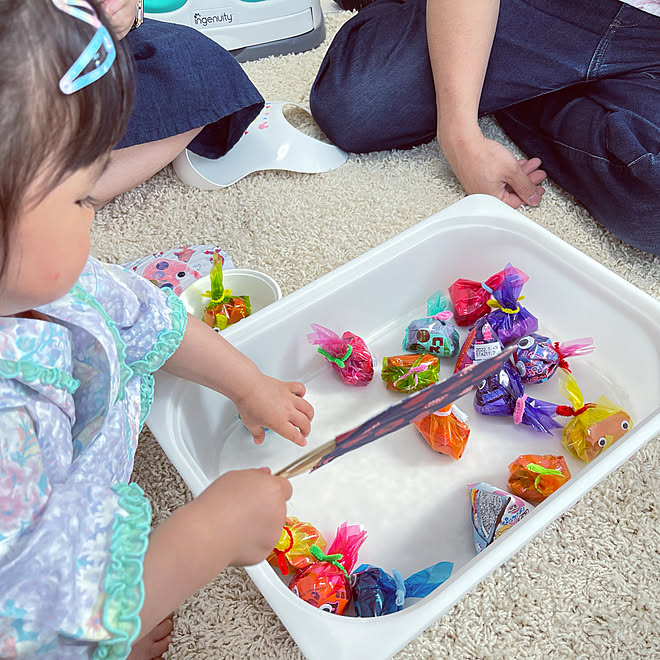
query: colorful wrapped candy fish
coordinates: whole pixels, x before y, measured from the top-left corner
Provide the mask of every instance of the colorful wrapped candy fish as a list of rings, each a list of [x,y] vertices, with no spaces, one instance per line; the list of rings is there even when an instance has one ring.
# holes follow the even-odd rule
[[[503,272],[504,276],[501,282],[493,288],[492,293],[493,299],[488,301],[488,305],[494,308],[488,316],[488,320],[502,343],[506,345],[524,336],[536,331],[538,327],[538,320],[524,307],[519,305],[518,301],[524,299],[520,295],[523,286],[529,278],[525,273],[508,263]]]
[[[310,547],[315,544],[323,551],[326,547],[326,542],[319,531],[309,523],[300,521],[295,517],[291,516],[286,518],[280,539],[268,558],[268,562],[272,565],[278,565],[283,575],[288,575],[290,565],[296,571],[304,568],[315,562],[316,558],[311,554]]]
[[[418,353],[427,353],[437,355],[441,357],[453,357],[459,351],[459,334],[455,327],[450,321],[453,314],[449,311],[444,311],[431,316],[413,320],[407,327],[402,344],[402,349]]]
[[[310,550],[317,561],[304,569],[294,576],[289,584],[289,589],[299,597],[319,609],[336,614],[342,614],[350,603],[352,598],[349,575],[357,560],[357,553],[366,537],[366,532],[358,525],[348,525],[345,521],[337,530],[336,536],[326,555],[318,546],[311,546]]]
[[[474,407],[480,414],[499,416],[513,416],[514,424],[526,424],[535,430],[551,433],[553,429],[561,426],[553,418],[558,408],[556,404],[529,397],[525,394],[523,385],[517,372],[510,362],[506,362],[499,371],[480,382],[475,392]]]
[[[536,504],[540,503],[570,479],[571,475],[565,460],[562,456],[546,455],[532,455],[520,456],[508,466],[509,472],[508,486],[512,493],[531,503]]]
[[[307,335],[308,343],[318,345],[317,351],[327,359],[345,384],[356,386],[365,386],[372,380],[374,373],[373,359],[363,340],[358,336],[348,331],[344,332],[341,338],[334,332],[318,324],[310,324],[314,332]]]
[[[450,456],[457,460],[463,455],[470,433],[470,429],[467,423],[467,415],[453,403],[413,423],[433,450]]]
[[[420,355],[402,355],[383,358],[381,374],[382,380],[387,381],[387,389],[403,392],[411,392],[420,390],[429,385],[438,381],[439,375],[439,366],[437,357],[428,354]]]
[[[464,342],[458,355],[454,371],[455,373],[475,362],[488,359],[497,355],[503,350],[503,346],[496,333],[489,322],[487,317],[484,316],[477,320],[473,327],[468,334]]]
[[[454,318],[457,326],[470,326],[479,318],[491,312],[488,303],[494,288],[503,280],[503,270],[490,277],[484,282],[479,282],[462,278],[455,281],[448,290],[454,309]]]
[[[217,330],[221,330],[245,318],[251,314],[251,309],[249,296],[233,296],[231,289],[225,289],[223,285],[222,256],[217,252],[213,253],[213,264],[210,271],[211,290],[204,293],[203,297],[210,297],[210,301],[206,305],[203,312],[203,319],[207,325]]]
[[[546,381],[554,374],[557,368],[562,368],[570,371],[567,359],[568,357],[585,355],[590,353],[594,350],[593,339],[589,337],[561,343],[552,341],[547,337],[533,333],[522,338],[518,341],[512,357],[514,363],[523,383],[528,384],[534,384]]]
[[[471,505],[474,541],[477,553],[483,550],[519,521],[532,510],[531,506],[518,497],[484,482],[468,485],[471,490]]]
[[[562,444],[575,456],[585,462],[589,462],[623,436],[632,426],[632,421],[629,414],[604,396],[600,397],[595,403],[586,403],[574,377],[571,373],[562,370],[560,374],[560,388],[571,403],[571,406],[558,406],[558,414],[573,418],[565,426],[562,433]]]
[[[376,617],[400,611],[406,598],[424,598],[449,578],[453,569],[453,562],[440,562],[412,575],[404,581],[399,571],[394,569],[391,576],[382,569],[368,564],[362,564],[351,574],[350,579],[355,610],[358,617]]]

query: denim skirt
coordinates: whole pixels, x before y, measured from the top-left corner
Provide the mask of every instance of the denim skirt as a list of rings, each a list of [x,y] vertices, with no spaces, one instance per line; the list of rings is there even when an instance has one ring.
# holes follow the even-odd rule
[[[233,56],[215,42],[193,28],[146,18],[139,28],[130,32],[125,38],[133,52],[136,77],[136,100],[127,130],[117,149],[158,140],[186,132],[199,127],[205,127],[189,146],[192,151],[207,158],[217,158],[223,155],[235,144],[263,106],[264,100]]]

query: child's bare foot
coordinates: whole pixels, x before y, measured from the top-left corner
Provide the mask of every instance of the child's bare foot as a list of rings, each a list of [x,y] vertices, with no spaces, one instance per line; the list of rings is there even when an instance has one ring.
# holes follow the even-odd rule
[[[173,614],[170,614],[145,636],[133,645],[127,660],[157,660],[161,658],[162,654],[166,652],[172,640],[171,633],[173,629]]]

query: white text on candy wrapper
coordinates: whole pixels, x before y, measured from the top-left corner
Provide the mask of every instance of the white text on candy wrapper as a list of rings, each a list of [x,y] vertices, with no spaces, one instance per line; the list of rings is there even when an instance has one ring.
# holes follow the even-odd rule
[[[233,21],[233,12],[229,9],[223,9],[219,10],[211,10],[194,12],[193,21],[194,25],[201,25],[202,27],[206,27],[210,25],[214,25],[231,24]]]

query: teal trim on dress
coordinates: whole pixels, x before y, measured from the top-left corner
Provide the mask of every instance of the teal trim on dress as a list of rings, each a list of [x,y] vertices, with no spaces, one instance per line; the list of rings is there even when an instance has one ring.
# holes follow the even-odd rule
[[[141,375],[150,374],[160,369],[167,359],[169,359],[179,346],[183,338],[187,324],[187,313],[185,307],[181,301],[171,290],[167,290],[167,304],[171,311],[171,328],[167,330],[161,330],[158,334],[151,349],[145,355],[142,359],[131,362],[130,366],[134,373]]]
[[[116,401],[122,401],[125,395],[126,385],[133,374],[132,368],[126,364],[126,345],[120,335],[115,323],[95,297],[88,292],[78,284],[75,284],[70,293],[81,302],[93,308],[102,315],[115,343],[120,370],[119,378],[120,382]]]
[[[154,378],[152,374],[146,374],[140,377],[140,395],[141,397],[140,428],[143,426],[150,411],[153,402],[154,394]]]
[[[4,359],[0,359],[0,376],[9,379],[20,379],[28,382],[37,381],[44,385],[66,390],[73,395],[80,385],[80,381],[64,371],[57,367],[48,367],[40,365],[30,360],[23,360],[13,361]]]
[[[118,503],[129,515],[115,514],[110,552],[111,557],[105,579],[105,590],[107,595],[102,614],[103,626],[114,638],[99,642],[92,656],[93,660],[124,660],[130,652],[132,644],[139,634],[141,624],[139,614],[144,602],[143,563],[151,528],[151,507],[142,490],[136,483],[115,485],[112,489],[119,497]]]

